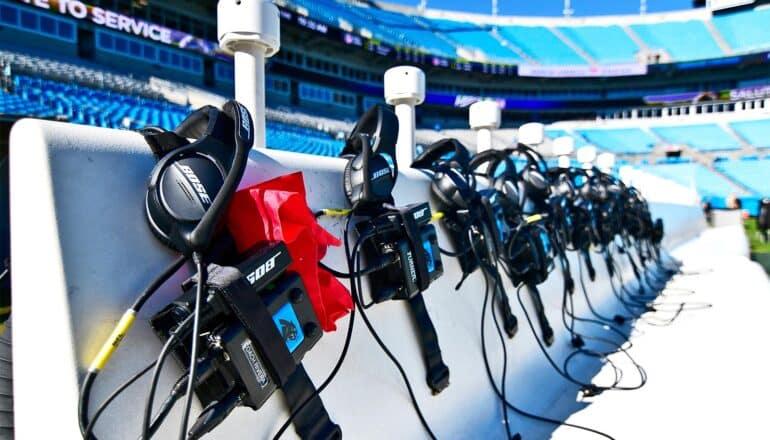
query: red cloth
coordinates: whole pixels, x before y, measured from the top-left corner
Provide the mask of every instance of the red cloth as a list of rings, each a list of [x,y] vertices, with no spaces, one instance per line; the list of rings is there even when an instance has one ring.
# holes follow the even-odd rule
[[[324,256],[328,246],[340,246],[340,241],[320,226],[307,205],[304,182],[301,172],[296,172],[237,191],[232,199],[227,218],[227,226],[235,241],[239,252],[243,252],[257,244],[268,241],[282,241],[286,244],[293,261],[289,269],[298,273],[301,277],[322,327],[324,331],[336,331],[335,321],[347,314],[353,307],[351,296],[346,287],[326,271],[319,268],[318,263]]]

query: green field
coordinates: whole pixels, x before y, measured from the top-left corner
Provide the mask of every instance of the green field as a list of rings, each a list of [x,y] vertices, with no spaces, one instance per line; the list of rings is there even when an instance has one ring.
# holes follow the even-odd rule
[[[770,253],[770,242],[765,244],[762,240],[761,235],[757,230],[757,222],[755,218],[748,218],[744,223],[745,227],[747,236],[749,240],[750,244],[751,253]]]
[[[763,242],[761,235],[757,230],[757,222],[755,218],[749,218],[744,223],[747,235],[750,245],[751,258],[761,264],[765,268],[766,272],[770,273],[770,243]]]

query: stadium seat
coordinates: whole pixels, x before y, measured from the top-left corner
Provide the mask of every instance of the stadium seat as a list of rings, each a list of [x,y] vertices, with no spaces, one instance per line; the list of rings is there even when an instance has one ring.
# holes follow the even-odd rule
[[[717,151],[736,150],[741,148],[739,141],[716,124],[700,124],[696,125],[683,125],[659,127],[653,127],[652,130],[666,141],[675,144],[685,144],[702,151]]]
[[[567,131],[559,129],[545,129],[545,135],[552,140],[559,137],[568,136],[573,138],[575,142],[574,146],[576,149],[588,144],[585,139],[581,136],[577,134],[569,134]]]
[[[770,160],[766,159],[760,160],[737,160],[721,161],[714,166],[735,181],[751,190],[757,195],[761,197],[770,197],[770,180],[767,175],[770,168]]]
[[[637,61],[636,57],[637,53],[640,49],[636,43],[626,34],[620,26],[612,25],[614,26],[562,26],[558,28],[566,37],[578,45],[599,64],[632,63]]]
[[[752,10],[714,16],[712,20],[715,27],[728,45],[736,52],[749,52],[753,51],[766,50],[770,48],[770,37],[767,26],[770,21],[770,9],[764,9],[760,10]]]
[[[722,57],[725,55],[714,40],[703,22],[698,20],[690,20],[681,22],[674,21],[650,24],[636,24],[629,26],[650,49],[664,49],[675,61],[683,61],[714,58]]]
[[[501,36],[506,39],[529,55],[533,59],[541,64],[552,65],[584,65],[588,62],[561,40],[552,32],[548,28],[541,26],[502,26],[498,28]]]
[[[651,174],[674,181],[686,187],[695,189],[702,198],[709,200],[714,208],[725,208],[725,199],[732,194],[742,195],[743,191],[738,187],[722,176],[709,169],[702,164],[694,163],[677,163],[675,164],[662,164],[639,166],[640,169]]]
[[[619,129],[582,129],[576,131],[581,135],[589,142],[601,149],[612,153],[621,154],[641,154],[650,153],[652,147],[656,144],[656,140],[652,136],[638,128],[621,128]]]
[[[729,126],[741,137],[755,148],[770,148],[770,119],[763,120],[741,121],[729,123]]]
[[[470,23],[432,19],[428,21],[430,26],[455,41],[460,45],[470,50],[478,50],[482,52],[489,61],[511,63],[518,63],[522,61],[521,58],[513,49],[503,46],[501,42],[494,37],[489,30],[481,28]]]

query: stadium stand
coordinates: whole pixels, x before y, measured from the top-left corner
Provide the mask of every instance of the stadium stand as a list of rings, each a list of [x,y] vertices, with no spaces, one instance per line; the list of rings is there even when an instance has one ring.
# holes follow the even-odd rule
[[[635,24],[630,26],[633,32],[641,38],[650,49],[664,49],[674,60],[683,61],[721,57],[725,55],[715,41],[702,21],[694,20],[679,22],[669,22],[649,24]]]
[[[454,58],[458,55],[450,39],[482,60],[510,63],[534,62],[546,65],[582,65],[588,62],[570,46],[576,47],[598,64],[632,63],[639,61],[638,54],[642,49],[620,25],[564,25],[560,23],[553,28],[546,25],[503,25],[493,31],[494,26],[477,17],[473,22],[431,18],[417,10],[408,13],[379,9],[366,3],[356,4],[331,1],[290,0],[281,3],[322,22],[348,30],[355,28],[391,44],[418,49],[427,53]],[[760,9],[721,14],[709,19],[708,26],[703,15],[693,15],[690,20],[680,16],[677,20],[658,23],[636,22],[632,19],[621,21],[648,49],[665,51],[669,58],[663,62],[680,62],[718,58],[726,55],[715,39],[721,37],[735,54],[770,49],[770,38],[763,27],[770,15],[770,10]],[[494,32],[519,50],[510,49],[495,36]],[[552,29],[556,29],[564,38],[555,34]]]
[[[729,126],[741,137],[755,148],[770,148],[770,119],[766,119],[762,120],[738,121],[729,123]]]
[[[756,9],[758,10],[741,11],[729,14],[715,16],[712,21],[719,33],[734,52],[749,52],[770,49],[770,40],[768,33],[767,25],[770,20],[770,9]]]
[[[767,175],[770,168],[770,159],[755,159],[745,157],[741,160],[720,161],[714,164],[715,168],[761,197],[770,197],[770,181]]]
[[[741,148],[739,141],[714,123],[709,124],[685,125],[680,125],[653,127],[651,130],[657,134],[666,141],[673,144],[681,144],[688,145],[697,150],[704,151],[718,151],[737,150]]]
[[[344,141],[334,139],[329,135],[323,132],[304,127],[295,126],[273,121],[267,121],[266,126],[266,141],[268,148],[310,154],[325,156],[338,157],[344,146]]]
[[[431,19],[429,23],[432,28],[439,30],[445,35],[467,50],[476,51],[489,61],[508,63],[518,63],[523,60],[518,53],[512,49],[503,45],[489,30],[481,28],[470,23],[454,22],[455,21]]]
[[[618,154],[647,154],[651,152],[651,148],[658,142],[652,136],[640,129],[636,128],[620,128],[616,129],[585,129],[576,131],[589,142],[593,144],[602,150]]]
[[[512,43],[517,47],[521,49],[537,62],[541,64],[552,65],[578,65],[587,64],[587,61],[561,40],[552,32],[548,28],[540,26],[501,26],[498,29],[501,36]]]
[[[551,140],[555,139],[559,137],[568,136],[574,139],[575,142],[574,147],[579,148],[588,144],[585,139],[581,136],[576,134],[571,134],[564,130],[560,129],[549,128],[545,130],[545,135]]]
[[[53,115],[65,116],[70,122],[114,128],[129,128],[134,129],[150,125],[171,129],[177,126],[189,112],[188,108],[166,102],[60,82],[24,76],[14,77],[17,95],[31,106],[20,110],[19,114],[49,117]]]
[[[710,201],[713,208],[726,208],[725,199],[732,194],[743,196],[748,195],[737,186],[722,176],[709,169],[702,164],[696,163],[676,163],[674,164],[662,164],[639,166],[638,168],[651,174],[674,181],[684,186],[696,189],[703,199]]]
[[[607,64],[630,63],[637,61],[638,46],[619,25],[611,26],[561,26],[557,29],[568,38],[579,46],[599,64]]]

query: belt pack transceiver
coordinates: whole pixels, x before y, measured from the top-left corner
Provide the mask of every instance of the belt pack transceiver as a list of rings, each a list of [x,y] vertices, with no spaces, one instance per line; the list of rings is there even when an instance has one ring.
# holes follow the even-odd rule
[[[209,266],[207,301],[202,307],[200,322],[200,359],[208,359],[212,371],[203,371],[198,374],[195,390],[203,406],[220,398],[237,387],[242,387],[244,392],[243,404],[256,409],[260,407],[300,363],[305,353],[312,348],[321,337],[322,331],[301,279],[296,273],[285,272],[292,260],[284,244],[277,243],[253,252],[235,267]],[[184,294],[152,318],[151,325],[160,338],[165,340],[194,309],[196,282],[195,276],[183,284]],[[172,353],[184,369],[189,363],[191,335],[182,331],[182,341]],[[276,340],[283,346],[277,348]]]

